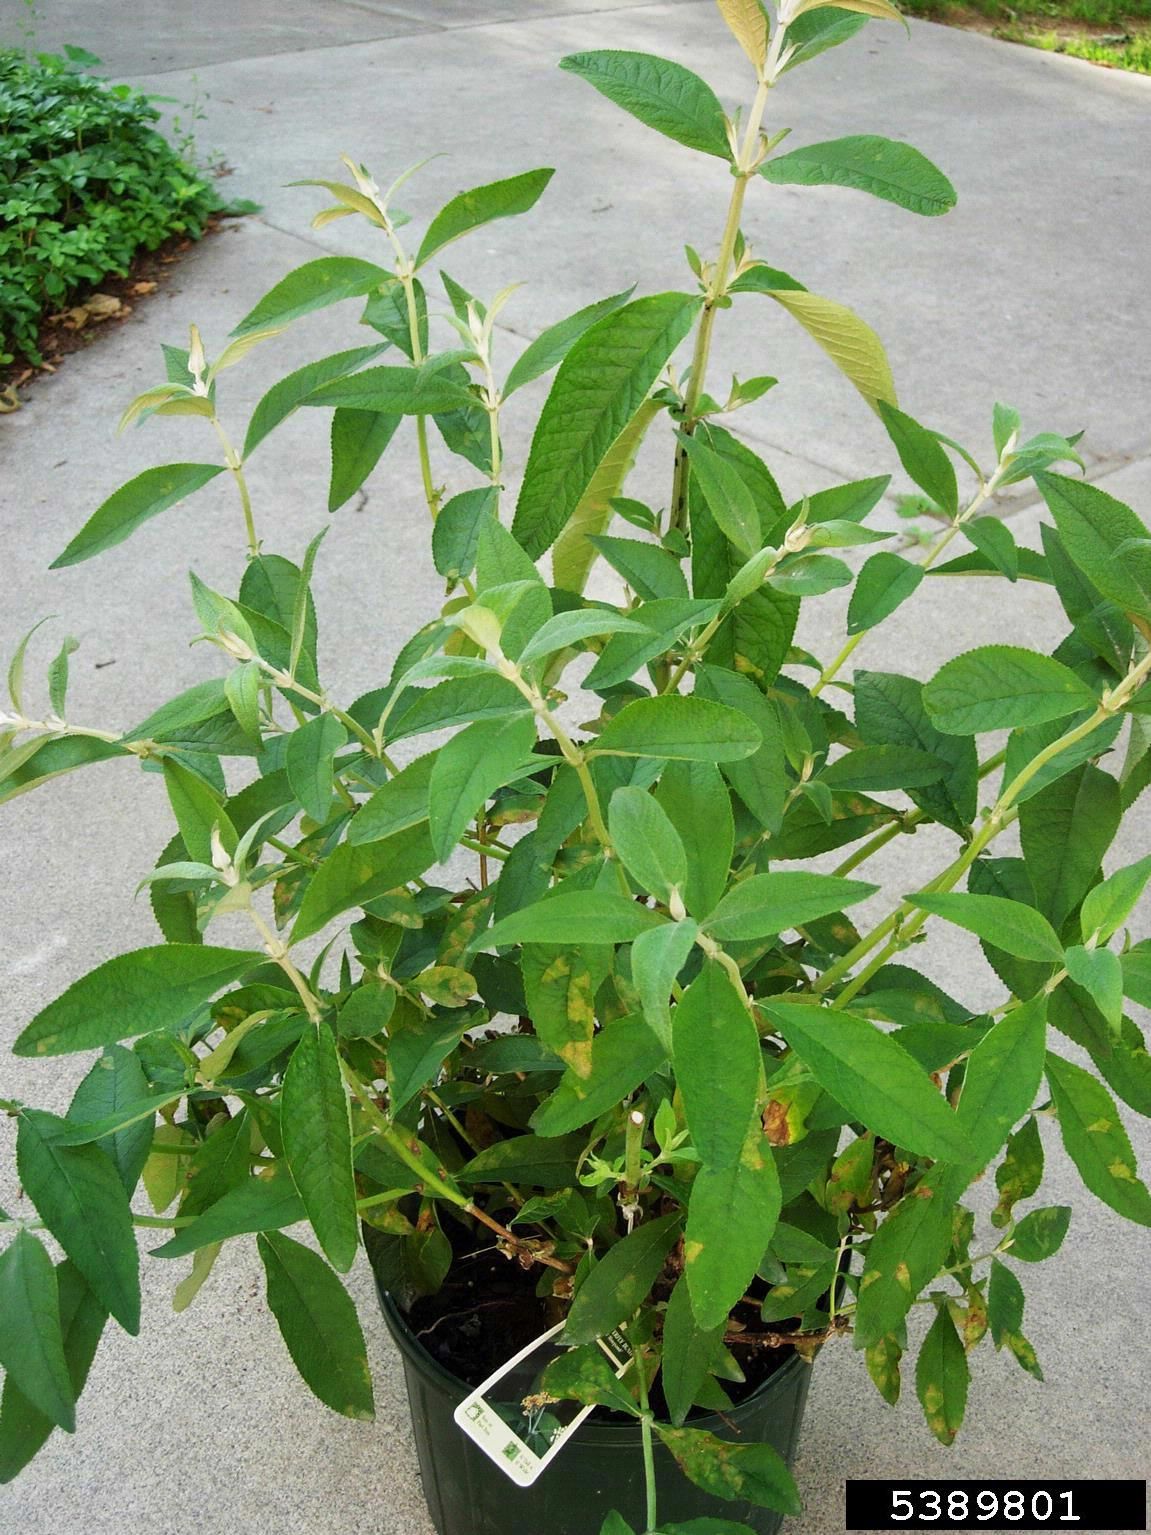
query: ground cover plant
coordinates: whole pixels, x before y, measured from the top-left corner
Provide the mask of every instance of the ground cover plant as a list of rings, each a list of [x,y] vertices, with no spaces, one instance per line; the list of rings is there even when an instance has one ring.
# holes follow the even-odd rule
[[[38,337],[43,319],[111,276],[125,276],[137,252],[155,250],[175,234],[198,238],[222,202],[209,178],[185,161],[154,126],[161,114],[147,96],[126,85],[112,84],[85,71],[99,62],[73,49],[67,57],[0,49],[0,366],[21,357],[39,363]]]
[[[1015,6],[1003,0],[970,0],[969,4],[951,0],[904,0],[902,10],[926,19],[979,30],[990,30],[997,37],[1135,72],[1151,73],[1151,3],[1147,0],[1026,0]]]
[[[410,171],[384,190],[362,166],[310,185],[327,196],[315,222],[359,216],[379,235],[381,262],[325,255],[279,281],[218,349],[165,347],[165,378],[128,405],[124,425],[191,414],[223,455],[145,470],[97,509],[55,561],[63,567],[100,555],[222,474],[233,482],[247,561],[231,595],[191,578],[189,610],[219,670],[126,730],[69,718],[67,640],[33,693],[24,641],[10,666],[0,798],[109,758],[164,775],[175,831],[143,879],[163,941],[105,961],[31,1019],[14,1045],[23,1057],[101,1051],[62,1117],[7,1099],[29,1211],[6,1216],[0,1268],[0,1475],[10,1479],[74,1413],[104,1327],[140,1327],[139,1227],[176,1278],[175,1306],[191,1306],[226,1241],[257,1242],[270,1306],[306,1384],[335,1411],[367,1419],[374,1408],[363,1330],[342,1281],[365,1240],[382,1283],[406,1305],[439,1289],[452,1270],[454,1245],[490,1244],[533,1275],[572,1345],[547,1374],[547,1392],[631,1415],[642,1439],[650,1532],[671,1530],[655,1505],[654,1444],[718,1499],[794,1512],[799,1499],[787,1465],[769,1445],[725,1443],[692,1423],[694,1408],[730,1405],[757,1350],[813,1357],[829,1338],[850,1336],[881,1396],[893,1402],[910,1373],[932,1434],[950,1444],[961,1425],[977,1345],[1040,1377],[1024,1318],[1027,1268],[1059,1249],[1073,1212],[1043,1200],[1044,1148],[1060,1139],[1088,1194],[1142,1226],[1151,1212],[1119,1108],[1151,1110],[1148,1052],[1128,1005],[1151,1001],[1151,944],[1128,933],[1151,858],[1103,874],[1119,824],[1151,778],[1151,535],[1131,510],[1081,479],[1074,439],[1025,432],[1013,408],[994,405],[987,442],[972,451],[902,411],[882,342],[854,312],[758,256],[740,233],[745,200],[778,185],[833,185],[933,217],[955,203],[948,178],[908,144],[868,134],[814,145],[786,135],[786,76],[875,20],[900,21],[886,0],[765,12],[752,0],[720,0],[719,11],[747,61],[747,102],[733,114],[684,66],[644,54],[585,51],[561,66],[648,127],[713,160],[728,202],[713,246],[687,251],[682,291],[622,290],[552,324],[508,365],[498,320],[515,290],[482,299],[466,290],[466,235],[492,220],[531,213],[554,172],[530,168],[456,196],[409,237],[397,199],[419,196]],[[266,548],[244,465],[300,409],[332,411],[331,511],[349,503],[399,432],[415,432],[434,560],[448,597],[360,698],[341,699],[318,674],[315,562],[338,557],[339,526],[290,558]],[[768,305],[799,324],[875,410],[939,531],[916,559],[877,522],[889,477],[817,487],[792,505],[738,431],[743,410],[770,409],[771,376],[709,379],[711,339],[730,311]],[[960,574],[1041,584],[1068,631],[1053,655],[996,643],[954,656],[928,682],[848,663],[897,609],[930,623]],[[374,340],[297,369],[263,396],[236,447],[226,424],[227,370],[294,319],[340,301],[360,305]],[[915,968],[916,946],[943,923],[978,934],[1002,995],[989,1011],[947,994]],[[882,890],[865,877],[875,852],[929,822],[949,835],[950,855],[911,889]],[[523,385],[554,373],[512,507],[501,427]],[[847,634],[818,658],[793,643],[799,606],[850,585]],[[997,491],[1032,479],[1050,508],[1039,549],[1022,548],[989,507]],[[669,453],[664,486],[628,481],[641,438],[660,433]],[[595,1341],[623,1326],[634,1354],[618,1380]],[[999,1200],[980,1228],[966,1191],[981,1178]],[[615,601],[585,595],[595,562],[614,575]],[[251,933],[240,945],[214,942],[217,917]],[[882,898],[884,916],[856,923],[861,903]]]

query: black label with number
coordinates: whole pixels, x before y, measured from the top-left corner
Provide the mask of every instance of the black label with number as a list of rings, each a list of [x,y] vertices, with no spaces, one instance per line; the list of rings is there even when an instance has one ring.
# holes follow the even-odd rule
[[[1051,1480],[919,1481],[848,1480],[846,1484],[846,1529],[850,1531],[888,1531],[909,1529],[1010,1531],[1014,1530],[1147,1531],[1146,1480]]]

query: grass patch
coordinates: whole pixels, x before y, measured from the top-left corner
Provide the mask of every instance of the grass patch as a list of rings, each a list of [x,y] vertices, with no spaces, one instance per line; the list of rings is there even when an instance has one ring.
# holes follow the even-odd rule
[[[1151,75],[1151,0],[1026,0],[1015,6],[999,0],[904,0],[903,8],[910,13],[934,21],[981,31],[1011,41],[1088,60],[1103,65]]]

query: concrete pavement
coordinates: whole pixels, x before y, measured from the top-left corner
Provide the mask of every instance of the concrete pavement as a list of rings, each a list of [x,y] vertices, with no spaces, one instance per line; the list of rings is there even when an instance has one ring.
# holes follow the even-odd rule
[[[0,655],[45,611],[84,641],[73,663],[73,718],[126,728],[172,691],[214,671],[179,596],[190,566],[211,584],[233,584],[243,552],[239,515],[220,481],[95,562],[49,575],[46,565],[104,495],[153,462],[214,457],[214,444],[193,421],[155,422],[117,442],[114,422],[129,397],[161,376],[159,347],[197,320],[212,351],[259,296],[296,264],[331,251],[383,258],[369,231],[350,220],[312,232],[318,194],[285,183],[334,173],[345,150],[384,176],[434,150],[449,150],[410,186],[405,206],[422,219],[459,188],[542,163],[559,167],[553,187],[528,218],[492,226],[448,254],[447,269],[481,295],[524,280],[504,319],[505,361],[547,322],[638,279],[649,291],[686,282],[681,245],[715,246],[726,196],[724,171],[646,132],[553,65],[575,47],[631,47],[671,54],[706,75],[730,104],[743,94],[746,69],[704,0],[639,6],[616,0],[424,0],[420,3],[211,0],[196,11],[144,0],[128,25],[110,0],[43,0],[38,47],[75,41],[163,96],[205,98],[200,142],[234,166],[227,191],[259,200],[266,210],[195,250],[129,324],[73,360],[0,425],[0,508],[4,590]],[[774,127],[796,122],[796,143],[873,130],[908,138],[949,172],[961,202],[946,220],[922,220],[848,191],[753,187],[745,229],[763,257],[863,314],[885,338],[905,407],[987,457],[992,400],[1015,403],[1030,430],[1087,430],[1089,474],[1151,517],[1151,366],[1143,325],[1151,218],[1151,82],[917,23],[909,36],[875,23],[850,44],[785,79]],[[399,1374],[362,1267],[353,1275],[376,1371],[380,1418],[368,1427],[331,1416],[298,1384],[264,1305],[255,1252],[233,1243],[189,1315],[172,1316],[168,1272],[146,1265],[148,1319],[140,1340],[110,1335],[97,1358],[75,1442],[55,1444],[0,1498],[0,1528],[28,1535],[167,1535],[193,1521],[200,1535],[427,1535]],[[1071,1196],[1078,1210],[1064,1251],[1027,1275],[1028,1324],[1049,1379],[1042,1388],[1001,1356],[978,1355],[967,1425],[950,1454],[930,1440],[913,1399],[886,1411],[849,1348],[828,1351],[816,1370],[799,1473],[808,1508],[787,1535],[829,1535],[841,1528],[843,1476],[1145,1476],[1147,1239],[1085,1195],[1050,1136],[1048,1201]],[[5,1039],[74,978],[114,951],[155,940],[145,903],[130,893],[170,833],[162,786],[127,802],[123,767],[110,763],[16,800],[0,812]],[[361,499],[336,518],[316,576],[327,682],[343,698],[379,681],[398,643],[437,601],[411,440],[402,435]],[[714,375],[772,372],[783,381],[743,425],[793,495],[893,466],[886,434],[791,320],[747,299],[737,322],[721,315]],[[1061,634],[1051,595],[1035,587],[929,583],[859,655],[863,664],[929,675],[952,650],[994,639],[1050,646]],[[326,519],[325,415],[305,412],[260,447],[250,464],[258,524],[270,547],[297,556]],[[223,412],[237,435],[264,388],[295,366],[363,339],[348,305],[305,320],[221,380]],[[939,980],[968,997],[987,980],[977,951],[934,929],[921,956]],[[945,849],[922,834],[874,863],[892,889],[913,889]],[[71,1087],[53,1067],[8,1062],[5,1092],[61,1108]],[[838,640],[841,603],[811,603],[803,641],[826,654]],[[666,442],[642,459],[633,493],[666,494]],[[539,388],[508,421],[509,461],[522,465]],[[1035,543],[1039,511],[1026,495],[1006,506],[1020,537]],[[1137,816],[1116,855],[1123,861],[1149,851]],[[1151,1136],[1127,1116],[1148,1165]]]

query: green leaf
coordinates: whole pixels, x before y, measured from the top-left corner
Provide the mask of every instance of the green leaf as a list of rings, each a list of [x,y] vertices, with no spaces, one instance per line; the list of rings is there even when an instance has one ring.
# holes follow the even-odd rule
[[[328,503],[328,511],[335,512],[356,494],[375,468],[399,426],[403,417],[343,406],[334,411],[331,427],[331,473]]]
[[[1151,857],[1147,857],[1127,867],[1117,871],[1088,892],[1083,902],[1081,913],[1082,932],[1085,938],[1094,938],[1099,942],[1106,942],[1127,920],[1151,878]]]
[[[447,412],[474,404],[474,398],[469,392],[466,375],[461,378],[449,364],[456,359],[434,356],[416,366],[380,365],[329,381],[311,392],[301,403],[309,407],[350,407],[362,411],[379,412],[389,417]]]
[[[868,1247],[860,1283],[855,1332],[857,1347],[870,1348],[901,1329],[912,1303],[945,1262],[952,1240],[955,1203],[969,1180],[970,1167],[938,1166],[931,1169],[916,1185],[913,1197],[902,1199],[882,1223]]]
[[[959,1126],[968,1136],[983,1166],[1001,1149],[1014,1125],[1031,1109],[1043,1075],[1045,1060],[1047,999],[1043,993],[1007,1013],[983,1037],[968,1059],[958,1111]]]
[[[928,1426],[939,1441],[948,1446],[953,1443],[964,1418],[970,1375],[964,1346],[945,1304],[937,1306],[935,1319],[920,1349],[916,1371],[917,1392]]]
[[[1151,619],[1151,533],[1130,508],[1095,486],[1061,475],[1042,471],[1034,478],[1050,509],[1068,556],[1099,592],[1125,612]]]
[[[151,1256],[172,1259],[186,1256],[203,1248],[239,1235],[275,1230],[303,1221],[308,1215],[290,1177],[282,1173],[272,1177],[249,1177],[223,1195],[188,1226],[181,1229],[167,1242],[152,1250]]]
[[[864,747],[853,750],[829,763],[819,774],[819,781],[838,792],[886,791],[919,787],[939,782],[947,770],[940,759],[914,749],[888,746]]]
[[[260,668],[256,662],[252,661],[235,666],[224,678],[225,694],[230,708],[241,730],[250,738],[258,738],[260,730],[260,695],[262,676]]]
[[[863,14],[854,14],[841,7],[827,4],[803,12],[792,19],[787,30],[788,53],[786,62],[780,70],[781,74],[848,40],[866,25],[868,17]]]
[[[432,553],[437,572],[450,582],[455,583],[470,575],[475,566],[481,530],[485,523],[494,515],[498,502],[498,492],[494,486],[484,486],[465,491],[451,498],[441,509],[432,531]]]
[[[521,652],[518,659],[521,666],[531,661],[545,658],[565,648],[578,645],[588,638],[605,634],[626,633],[643,635],[649,632],[642,623],[603,608],[570,609],[556,614],[535,633]]]
[[[609,639],[596,663],[588,673],[584,686],[600,692],[631,680],[646,662],[669,651],[691,630],[698,630],[719,612],[720,602],[686,598],[669,598],[644,603],[632,610],[632,616],[639,625],[638,631],[624,633]]]
[[[660,914],[621,895],[591,890],[561,891],[511,914],[480,935],[474,943],[486,947],[500,947],[520,943],[565,944],[605,944],[630,942],[650,928],[661,925],[665,920]]]
[[[108,1315],[94,1297],[77,1269],[71,1262],[65,1261],[56,1268],[59,1322],[72,1399],[78,1398],[83,1389]],[[20,1390],[10,1373],[5,1380],[0,1408],[0,1483],[9,1483],[33,1458],[52,1433],[54,1425]]]
[[[1009,1250],[1012,1256],[1027,1262],[1040,1262],[1054,1255],[1060,1248],[1068,1231],[1072,1213],[1070,1206],[1053,1206],[1036,1209],[1025,1216],[1014,1229]]]
[[[1038,962],[1062,963],[1063,949],[1057,935],[1043,914],[1020,902],[996,896],[952,892],[943,894],[921,893],[907,897],[923,910],[939,916],[1017,957]]]
[[[879,413],[896,448],[904,468],[914,483],[952,518],[958,515],[958,490],[955,469],[938,436],[890,403],[880,402]]]
[[[1020,556],[1013,534],[1005,522],[994,516],[982,516],[961,524],[964,534],[972,544],[986,556],[992,568],[999,570],[1009,581],[1016,582],[1020,573]]]
[[[1113,1030],[1119,1030],[1123,1016],[1123,978],[1121,962],[1118,955],[1106,948],[1091,949],[1077,945],[1067,948],[1064,957],[1064,964],[1071,979],[1088,993]]]
[[[1151,1195],[1138,1176],[1135,1156],[1118,1110],[1109,1092],[1090,1073],[1054,1054],[1048,1054],[1047,1077],[1057,1112],[1064,1146],[1088,1189],[1118,1213],[1141,1225],[1151,1225]]]
[[[852,577],[851,568],[843,561],[828,555],[812,554],[791,557],[768,578],[768,583],[773,590],[797,597],[817,596],[850,584]]]
[[[357,258],[330,256],[311,261],[296,269],[274,286],[242,320],[231,334],[238,337],[252,332],[285,325],[292,320],[346,298],[361,296],[377,288],[392,284],[395,280],[394,273]]]
[[[625,1017],[611,1022],[592,1040],[589,1071],[576,1071],[569,1067],[557,1089],[537,1108],[530,1120],[532,1130],[542,1136],[563,1136],[589,1123],[607,1110],[623,1102],[649,1077],[660,1069],[668,1055],[667,1045],[642,1017]]]
[[[795,871],[774,871],[749,877],[732,886],[706,920],[704,927],[721,941],[755,939],[781,933],[837,912],[874,894],[879,887],[867,883],[825,875]]]
[[[280,1233],[261,1233],[257,1243],[266,1274],[267,1299],[293,1361],[311,1391],[329,1407],[347,1417],[363,1420],[374,1419],[374,1400],[365,1342],[354,1304],[330,1267],[314,1252]]]
[[[569,1313],[563,1340],[570,1343],[591,1343],[631,1318],[646,1298],[663,1268],[665,1260],[680,1233],[681,1215],[677,1212],[641,1224],[629,1235],[617,1242],[592,1269],[577,1291]]]
[[[560,363],[572,346],[587,329],[628,301],[634,289],[628,289],[588,305],[546,329],[528,345],[510,369],[502,393],[505,400],[517,389],[550,371]]]
[[[733,709],[695,696],[668,695],[663,697],[638,699],[625,706],[612,720],[590,748],[588,756],[611,755],[720,763],[749,757],[762,746],[762,735],[753,723]]]
[[[506,1180],[542,1188],[570,1188],[574,1185],[576,1161],[586,1147],[586,1135],[563,1138],[538,1137],[534,1135],[519,1135],[495,1143],[477,1155],[460,1170],[459,1180],[469,1183],[500,1183]]]
[[[300,405],[308,394],[325,383],[354,371],[386,350],[386,343],[372,346],[349,349],[318,360],[292,372],[272,386],[259,401],[250,418],[243,447],[243,458],[247,460],[259,444]]]
[[[1022,802],[1019,813],[1020,833],[1024,859],[1042,911],[1058,930],[1087,893],[1117,832],[1122,813],[1119,787],[1114,778],[1087,762]]]
[[[382,840],[427,820],[429,784],[437,753],[431,752],[414,760],[387,781],[363,804],[349,827],[347,841],[353,845]]]
[[[1116,604],[1101,597],[1097,588],[1071,559],[1057,530],[1045,523],[1039,526],[1049,579],[1054,585],[1064,611],[1080,637],[1103,659],[1121,674],[1127,670],[1132,651],[1134,631],[1130,621]]]
[[[714,1496],[730,1501],[750,1503],[794,1516],[801,1511],[801,1502],[791,1474],[783,1457],[768,1443],[732,1443],[702,1430],[685,1427],[671,1428],[656,1424],[656,1429],[662,1442],[675,1458],[681,1470],[695,1484]]]
[[[106,1120],[148,1098],[149,1084],[139,1058],[134,1052],[116,1044],[107,1047],[81,1082],[72,1099],[67,1115],[69,1122],[84,1125]],[[134,1191],[150,1150],[155,1125],[150,1115],[102,1139],[102,1148],[114,1164],[128,1193]]]
[[[349,1108],[334,1037],[325,1023],[309,1025],[296,1047],[284,1075],[281,1103],[281,1125],[285,1157],[295,1184],[323,1251],[337,1271],[347,1272],[358,1250],[358,1229]]]
[[[1056,659],[1016,646],[992,645],[969,651],[946,663],[924,687],[922,699],[934,724],[945,734],[977,734],[993,730],[1040,725],[1096,706],[1095,695],[1076,673]]]
[[[846,1012],[807,1004],[760,1003],[780,1033],[826,1091],[867,1128],[909,1150],[941,1161],[967,1164],[973,1159],[972,1147],[957,1118],[925,1072],[903,1047],[868,1021]]]
[[[695,437],[680,432],[679,439],[712,517],[726,537],[745,558],[759,550],[762,541],[759,515],[750,489],[731,462]]]
[[[512,531],[530,557],[539,558],[561,534],[616,440],[635,416],[672,353],[686,335],[700,306],[698,297],[667,292],[636,300],[603,317],[576,341],[561,364],[536,427]]]
[[[977,812],[978,761],[974,742],[968,737],[946,736],[935,727],[923,705],[923,686],[912,679],[893,674],[860,670],[854,676],[856,723],[863,740],[869,745],[892,745],[919,749],[946,763],[948,771],[942,783],[907,790],[911,799],[931,817],[964,837]]]
[[[698,929],[694,921],[689,919],[676,923],[669,923],[647,930],[634,940],[631,955],[632,978],[640,996],[644,1015],[650,1027],[668,1047],[671,1040],[670,996],[673,984],[693,948]]]
[[[534,716],[528,714],[517,717],[477,721],[452,738],[438,753],[429,780],[429,823],[435,853],[441,862],[447,860],[470,823],[496,790],[519,774],[526,765],[537,740]]]
[[[607,98],[641,122],[686,147],[728,160],[732,159],[722,105],[709,86],[690,70],[663,58],[644,53],[615,50],[600,50],[569,55],[560,61],[561,68],[586,80]]]
[[[7,676],[8,691],[13,710],[18,714],[24,714],[23,687],[25,657],[29,643],[40,627],[51,620],[46,616],[33,625],[22,637],[18,643],[10,661]]]
[[[387,1058],[392,1112],[397,1113],[424,1087],[433,1081],[446,1057],[455,1049],[472,1020],[467,1014],[452,1012],[447,1017],[434,1015],[415,1019],[401,1027],[391,1027]]]
[[[704,1518],[682,1523],[664,1525],[662,1535],[756,1535],[747,1525],[726,1520]]]
[[[284,761],[290,787],[306,814],[318,825],[323,825],[329,817],[332,803],[335,755],[347,744],[347,730],[333,715],[325,711],[300,726],[287,737]]]
[[[73,636],[66,636],[61,648],[48,667],[47,679],[51,708],[56,716],[62,718],[66,715],[66,704],[69,675],[69,658],[78,649],[79,643]]]
[[[880,402],[895,403],[896,392],[889,361],[881,341],[874,331],[851,310],[837,302],[803,290],[783,287],[770,289],[767,295],[790,313],[826,353],[874,409]]]
[[[657,800],[673,824],[688,853],[688,870],[684,898],[688,911],[699,917],[714,908],[727,882],[733,854],[734,824],[730,797],[719,771],[712,763],[702,761],[671,761],[664,769],[657,790]]]
[[[725,1318],[713,1327],[704,1328],[697,1322],[692,1307],[686,1278],[681,1278],[673,1289],[664,1318],[662,1369],[661,1380],[670,1416],[676,1427],[683,1424],[714,1364],[723,1338]]]
[[[847,620],[847,634],[852,635],[862,633],[883,621],[916,591],[924,576],[923,567],[889,551],[881,551],[869,557],[860,571],[850,599]]]
[[[765,162],[759,173],[770,183],[790,185],[833,185],[865,191],[918,214],[932,216],[945,213],[955,206],[956,194],[952,184],[930,160],[908,144],[873,135],[860,135],[809,145]]]
[[[50,567],[56,569],[80,563],[122,542],[144,523],[189,496],[223,472],[223,466],[195,463],[176,463],[147,470],[122,486],[101,504]]]
[[[1010,1335],[1021,1333],[1025,1301],[1023,1290],[1015,1274],[996,1257],[992,1262],[987,1297],[988,1322],[996,1348],[1001,1348]]]
[[[725,763],[723,770],[724,776],[746,806],[766,830],[774,833],[780,830],[789,785],[779,717],[775,706],[748,677],[717,667],[702,667],[697,670],[695,694],[734,708],[746,715],[760,732],[763,745],[746,759]],[[703,820],[699,830],[710,840],[716,828],[715,811],[706,806],[700,806]],[[711,906],[699,907],[701,915],[711,910]],[[722,882],[726,884],[726,865]]]
[[[76,982],[38,1014],[17,1038],[13,1051],[21,1056],[52,1055],[98,1048],[136,1035],[177,1028],[229,983],[266,959],[261,953],[189,944],[172,944],[140,949],[112,958]]]
[[[31,1232],[22,1229],[0,1256],[0,1312],[4,1324],[0,1332],[0,1363],[15,1386],[48,1420],[72,1433],[75,1427],[74,1393],[65,1356],[55,1269],[43,1245]]]
[[[47,1228],[84,1276],[100,1303],[134,1336],[139,1330],[140,1310],[139,1261],[128,1195],[112,1162],[97,1145],[66,1145],[68,1123],[42,1111],[27,1109],[20,1112],[17,1139],[17,1166],[21,1182]]]
[[[703,1165],[692,1182],[684,1244],[685,1271],[695,1316],[703,1327],[720,1327],[751,1284],[776,1227],[782,1200],[780,1181],[770,1146],[757,1121],[746,1136],[738,1161],[732,1165]]]
[[[623,578],[644,601],[688,596],[688,591],[680,559],[659,545],[605,535],[593,535],[587,540]]]
[[[492,221],[524,213],[533,208],[554,174],[554,169],[542,168],[473,188],[456,196],[434,218],[426,231],[415,260],[416,268],[422,266],[435,252],[474,229]]]
[[[641,887],[665,904],[669,902],[672,892],[682,893],[687,877],[687,854],[682,841],[671,820],[650,792],[634,785],[616,789],[609,804],[609,831],[613,845],[625,867]]]
[[[358,907],[422,875],[436,860],[426,823],[421,822],[385,838],[359,846],[345,844],[338,847],[313,877],[304,897],[292,933],[293,943],[318,932],[334,918],[350,908]]]
[[[693,1144],[705,1164],[729,1167],[738,1164],[755,1108],[761,1068],[761,1050],[754,1020],[723,967],[709,958],[678,1004],[673,1015],[673,1057]]]

